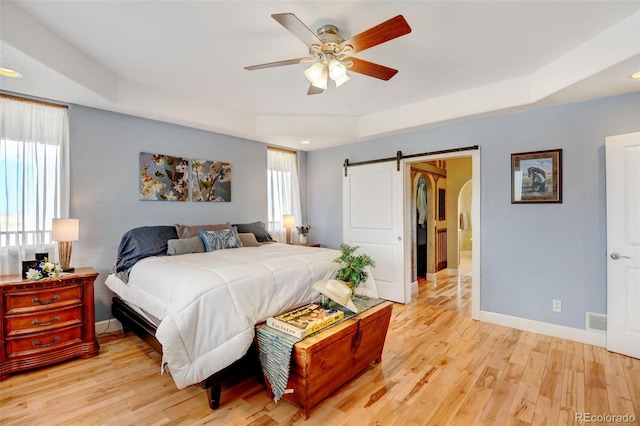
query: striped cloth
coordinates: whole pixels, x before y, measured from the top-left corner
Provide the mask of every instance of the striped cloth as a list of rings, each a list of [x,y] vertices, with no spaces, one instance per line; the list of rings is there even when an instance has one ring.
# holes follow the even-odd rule
[[[284,394],[293,391],[287,389],[290,368],[291,356],[294,346],[300,339],[270,327],[266,326],[257,328],[256,333],[261,364],[264,372],[271,386],[274,396],[274,401],[281,399]],[[358,295],[353,295],[352,299],[356,307],[360,313],[381,303],[384,300]],[[344,319],[330,326],[334,326],[349,318],[358,315],[348,310],[341,309],[345,314]],[[337,309],[338,305],[332,302],[331,308]],[[314,333],[307,338],[318,333]]]

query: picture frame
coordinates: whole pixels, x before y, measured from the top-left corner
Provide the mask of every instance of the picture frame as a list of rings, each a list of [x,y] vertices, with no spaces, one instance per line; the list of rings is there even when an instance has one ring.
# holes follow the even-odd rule
[[[189,159],[187,158],[162,154],[142,152],[139,155],[139,172],[138,176],[139,194],[139,200],[166,201],[188,201],[189,193]]]
[[[35,268],[42,262],[39,260],[25,260],[23,261],[22,262],[22,277],[23,279],[27,279],[27,274],[29,270],[30,269]]]
[[[511,204],[562,203],[562,149],[552,149],[552,150],[518,153],[511,154]]]

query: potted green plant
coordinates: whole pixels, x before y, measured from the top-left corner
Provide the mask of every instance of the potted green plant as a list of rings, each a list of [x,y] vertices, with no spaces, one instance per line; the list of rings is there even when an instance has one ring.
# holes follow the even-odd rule
[[[358,286],[368,278],[368,273],[364,270],[366,266],[376,267],[375,261],[365,254],[355,255],[355,253],[359,248],[359,246],[351,246],[343,242],[340,246],[341,255],[333,261],[341,265],[341,267],[337,272],[335,278],[348,284],[355,290]]]

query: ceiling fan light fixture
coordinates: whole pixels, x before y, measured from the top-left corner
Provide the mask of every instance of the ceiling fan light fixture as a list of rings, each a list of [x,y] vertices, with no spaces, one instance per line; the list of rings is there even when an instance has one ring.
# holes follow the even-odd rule
[[[350,80],[350,77],[345,73],[342,77],[338,79],[334,79],[336,87],[336,88],[339,87],[345,83]]]
[[[332,80],[336,81],[340,79],[346,75],[346,67],[340,61],[333,57],[329,63],[329,75]]]
[[[328,78],[328,74],[326,70],[323,70],[323,71],[320,78],[314,82],[312,82],[312,86],[323,90],[327,90],[328,89],[327,82]]]
[[[324,65],[320,62],[316,62],[305,70],[304,74],[308,81],[313,84],[320,80],[324,71]]]

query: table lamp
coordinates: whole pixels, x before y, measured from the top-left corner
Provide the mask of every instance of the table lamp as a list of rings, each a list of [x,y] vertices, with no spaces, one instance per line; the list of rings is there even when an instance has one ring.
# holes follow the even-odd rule
[[[295,227],[295,216],[291,214],[287,214],[289,215],[283,215],[282,219],[283,227],[285,228],[286,232],[286,241],[287,245],[292,243],[291,238],[291,232],[293,227]]]
[[[78,240],[79,236],[79,219],[53,219],[53,225],[52,240],[58,242],[58,252],[61,269],[65,272],[70,272],[75,270],[69,267],[72,250],[72,242]]]

